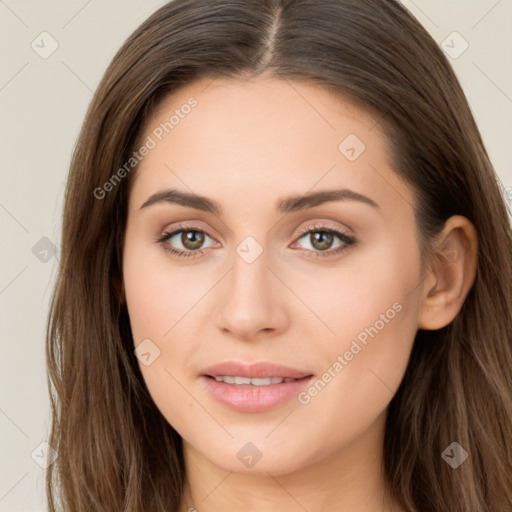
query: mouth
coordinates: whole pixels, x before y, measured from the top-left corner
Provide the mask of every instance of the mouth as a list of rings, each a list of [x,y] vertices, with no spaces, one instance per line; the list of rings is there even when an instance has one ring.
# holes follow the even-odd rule
[[[246,364],[235,362],[226,362],[204,370],[200,376],[200,380],[210,397],[226,407],[239,412],[263,412],[285,404],[295,397],[316,378],[312,373],[270,363]]]
[[[232,384],[238,386],[245,386],[247,385],[260,387],[261,386],[267,386],[291,382],[295,382],[303,379],[293,378],[276,377],[260,378],[253,378],[241,376],[215,376],[205,375],[209,378],[214,379],[218,382],[223,382],[228,384]]]

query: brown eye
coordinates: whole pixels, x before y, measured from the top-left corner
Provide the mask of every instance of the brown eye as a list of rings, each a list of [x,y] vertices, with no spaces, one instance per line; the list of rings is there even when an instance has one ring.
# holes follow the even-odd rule
[[[181,242],[186,249],[191,250],[195,250],[199,249],[204,242],[204,233],[200,231],[194,230],[183,230],[181,237]]]
[[[188,227],[184,225],[180,225],[179,227],[158,237],[155,241],[161,245],[165,251],[175,256],[186,258],[191,258],[202,255],[206,248],[211,247],[215,245],[215,241],[203,231],[194,227]],[[210,245],[204,246],[207,237],[212,241]]]
[[[310,241],[313,247],[321,251],[326,250],[330,248],[333,242],[334,238],[332,234],[326,231],[318,231],[310,233]]]
[[[326,257],[338,255],[347,250],[352,246],[357,244],[356,239],[341,231],[325,226],[311,226],[302,231],[301,235],[294,244],[294,246],[299,245],[300,249],[309,253],[315,257]],[[309,243],[310,247],[306,248],[300,247],[299,241],[304,239]],[[336,245],[336,239],[338,239],[338,243]]]

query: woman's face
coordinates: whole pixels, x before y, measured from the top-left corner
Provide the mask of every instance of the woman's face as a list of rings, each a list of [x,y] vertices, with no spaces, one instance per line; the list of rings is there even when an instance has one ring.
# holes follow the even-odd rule
[[[341,452],[360,457],[364,438],[382,435],[386,409],[402,379],[417,328],[420,299],[420,257],[414,216],[412,191],[390,167],[383,135],[375,120],[348,103],[310,84],[267,79],[245,81],[225,80],[202,81],[189,85],[165,100],[146,125],[141,139],[140,162],[131,191],[123,259],[124,288],[139,365],[154,403],[191,449],[226,471],[286,474]],[[214,376],[305,378],[270,385],[268,380],[220,382]],[[232,367],[211,369],[219,363],[232,363]],[[289,369],[265,367],[269,364],[285,366]]]

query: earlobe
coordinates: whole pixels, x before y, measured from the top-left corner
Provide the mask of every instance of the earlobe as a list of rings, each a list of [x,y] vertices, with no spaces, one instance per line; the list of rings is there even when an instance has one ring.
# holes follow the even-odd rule
[[[451,323],[461,309],[465,299],[474,282],[476,276],[478,241],[475,227],[468,219],[462,216],[457,215],[449,218],[446,222],[442,232],[436,241],[433,250],[433,255],[429,262],[427,274],[423,283],[421,301],[418,322],[418,328],[428,330],[437,330]]]

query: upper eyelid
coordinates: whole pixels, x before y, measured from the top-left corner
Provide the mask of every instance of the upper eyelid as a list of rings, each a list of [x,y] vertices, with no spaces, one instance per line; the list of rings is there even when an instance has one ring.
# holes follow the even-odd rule
[[[315,230],[319,231],[321,230],[337,232],[343,234],[347,236],[352,237],[350,229],[332,226],[324,222],[319,221],[314,224],[309,226],[307,225],[299,229],[295,236],[302,236],[307,233]]]
[[[184,231],[196,231],[201,232],[213,239],[217,239],[209,233],[208,230],[199,226],[186,223],[187,222],[183,222],[171,228],[167,228],[162,231],[160,237],[165,237],[174,236],[178,233]]]

